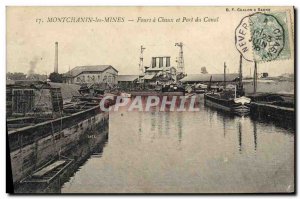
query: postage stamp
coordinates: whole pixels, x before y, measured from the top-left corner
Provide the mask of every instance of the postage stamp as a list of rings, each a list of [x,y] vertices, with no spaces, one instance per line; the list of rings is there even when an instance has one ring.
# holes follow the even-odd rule
[[[287,26],[287,15],[283,12],[278,13],[270,14],[259,13],[255,13],[251,15],[244,17],[236,29],[236,36],[235,40],[236,44],[236,47],[246,60],[251,61],[258,62],[262,62],[276,60],[288,59],[291,57],[291,53],[289,41],[289,34]]]

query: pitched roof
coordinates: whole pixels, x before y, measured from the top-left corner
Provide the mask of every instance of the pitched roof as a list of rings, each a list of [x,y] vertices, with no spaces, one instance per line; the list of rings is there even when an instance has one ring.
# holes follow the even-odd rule
[[[212,75],[212,82],[219,82],[224,81],[224,74],[188,74],[188,75],[179,81],[184,82],[209,82]],[[239,74],[237,73],[232,73],[230,74],[226,74],[226,81],[235,81],[239,76]]]
[[[136,80],[139,76],[137,75],[118,75],[117,79],[119,83],[120,82],[129,81],[131,82]]]
[[[83,72],[87,71],[92,72],[102,72],[108,69],[108,68],[112,68],[113,69],[117,72],[118,72],[115,68],[110,65],[89,65],[85,66],[77,66],[65,74],[68,75],[69,75],[69,74],[74,77],[77,76]]]
[[[144,76],[143,79],[148,80],[154,79],[152,78],[156,75],[155,74],[151,75],[148,75],[148,74]]]

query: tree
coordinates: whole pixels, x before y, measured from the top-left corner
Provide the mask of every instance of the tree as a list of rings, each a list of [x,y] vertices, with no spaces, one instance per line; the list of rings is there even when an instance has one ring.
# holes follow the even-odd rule
[[[53,72],[53,74],[52,72],[49,76],[50,81],[53,82],[62,83],[63,82],[62,79],[62,75],[58,73]]]
[[[208,73],[206,69],[206,67],[201,67],[201,73],[203,74],[207,74]]]
[[[26,74],[19,72],[15,72],[13,73],[9,72],[6,74],[7,78],[7,79],[14,80],[25,80],[26,78]]]

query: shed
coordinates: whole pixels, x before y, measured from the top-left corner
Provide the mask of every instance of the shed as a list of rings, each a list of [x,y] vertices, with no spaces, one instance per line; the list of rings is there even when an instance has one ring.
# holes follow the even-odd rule
[[[118,83],[121,82],[133,82],[137,80],[139,76],[137,75],[120,75],[117,77]]]
[[[139,76],[137,75],[119,75],[117,78],[118,82],[118,86],[123,90],[130,90],[135,88],[135,85],[138,80]]]

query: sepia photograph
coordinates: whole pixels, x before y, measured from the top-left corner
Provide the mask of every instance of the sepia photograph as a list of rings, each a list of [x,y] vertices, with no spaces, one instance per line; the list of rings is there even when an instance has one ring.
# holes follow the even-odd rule
[[[296,169],[295,164],[296,103],[295,22],[295,8],[290,6],[93,6],[6,6],[6,114],[6,180],[12,187],[10,194],[213,194],[295,194]]]

